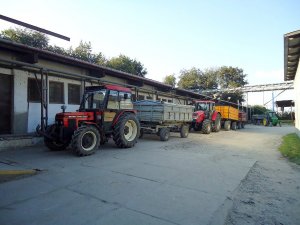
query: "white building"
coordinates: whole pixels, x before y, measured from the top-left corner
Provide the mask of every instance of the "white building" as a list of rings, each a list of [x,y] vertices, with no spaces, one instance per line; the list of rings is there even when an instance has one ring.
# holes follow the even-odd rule
[[[284,79],[285,81],[294,80],[295,100],[295,123],[296,131],[299,137],[300,137],[300,65],[299,67],[300,61],[299,62],[300,54],[300,30],[293,32],[284,35]]]
[[[72,58],[2,39],[0,39],[0,134],[24,134],[34,132],[37,125],[41,123],[41,101],[40,88],[42,80],[47,84],[48,89],[46,91],[47,101],[48,123],[50,124],[54,122],[55,113],[61,112],[61,105],[67,105],[66,111],[74,111],[78,109],[83,91],[85,86],[104,84],[117,84],[122,86],[131,87],[134,100],[150,99],[183,104],[187,104],[193,99],[200,99],[201,95],[185,90],[172,87],[156,81],[100,66]]]

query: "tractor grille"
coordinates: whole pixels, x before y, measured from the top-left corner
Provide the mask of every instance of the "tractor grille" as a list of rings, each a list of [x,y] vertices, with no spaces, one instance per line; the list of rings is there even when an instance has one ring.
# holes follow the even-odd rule
[[[74,119],[69,119],[68,124],[70,125],[68,127],[75,130],[76,128],[76,120]]]

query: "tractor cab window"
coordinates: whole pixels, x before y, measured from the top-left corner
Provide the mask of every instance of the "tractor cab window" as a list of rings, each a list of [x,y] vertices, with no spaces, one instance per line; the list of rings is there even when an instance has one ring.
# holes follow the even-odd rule
[[[196,108],[197,111],[207,111],[208,109],[208,105],[205,103],[197,103]]]
[[[276,116],[275,112],[269,112],[269,117],[271,117],[271,118]]]
[[[107,109],[119,109],[118,91],[110,90],[109,93],[108,100]]]
[[[120,108],[121,109],[132,109],[133,107],[133,106],[131,98],[131,93],[125,92],[119,92]]]
[[[103,103],[106,95],[106,91],[104,88],[103,90],[92,92],[88,92],[84,94],[83,101],[81,105],[81,110],[82,108],[87,109],[95,109],[102,108]]]

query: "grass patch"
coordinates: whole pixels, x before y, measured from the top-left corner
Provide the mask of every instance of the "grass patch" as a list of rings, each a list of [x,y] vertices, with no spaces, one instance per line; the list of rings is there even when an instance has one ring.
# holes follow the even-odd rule
[[[295,132],[291,134],[289,134],[283,137],[283,140],[281,146],[279,147],[279,151],[283,154],[282,155],[286,157],[291,161],[300,165],[300,139]]]

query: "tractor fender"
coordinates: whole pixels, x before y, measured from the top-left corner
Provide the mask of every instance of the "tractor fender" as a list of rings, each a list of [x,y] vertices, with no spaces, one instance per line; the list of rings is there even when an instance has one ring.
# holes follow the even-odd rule
[[[136,115],[137,114],[137,110],[123,110],[119,112],[115,117],[113,121],[112,126],[114,126],[117,122],[119,120],[120,116],[126,113],[131,113]]]
[[[218,115],[220,115],[221,116],[219,112],[214,111],[211,117],[211,120],[214,121],[215,121]]]

